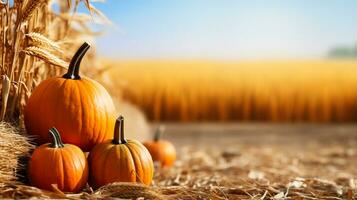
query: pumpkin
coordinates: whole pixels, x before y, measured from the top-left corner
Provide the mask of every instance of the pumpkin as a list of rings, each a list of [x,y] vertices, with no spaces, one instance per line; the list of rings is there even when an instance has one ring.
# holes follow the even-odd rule
[[[68,72],[61,77],[50,78],[44,81],[37,86],[28,100],[26,105],[24,114],[26,128],[29,134],[37,135],[38,142],[41,144],[51,141],[46,130],[54,126],[61,132],[64,143],[70,143],[75,145],[86,151],[91,149],[96,144],[102,142],[112,137],[112,131],[114,127],[115,119],[115,108],[111,98],[105,88],[95,81],[89,78],[79,76],[79,70],[81,61],[86,52],[90,48],[89,44],[84,43],[76,53],[72,59],[68,68]]]
[[[34,186],[48,190],[54,190],[53,186],[56,185],[59,190],[66,192],[78,192],[86,185],[88,178],[88,164],[85,155],[79,147],[69,144],[63,144],[59,133],[56,128],[52,128],[48,131],[52,137],[53,141],[52,143],[44,144],[35,149],[30,159],[29,164],[28,172],[30,183]]]
[[[170,142],[166,140],[162,140],[161,137],[163,133],[164,128],[162,126],[157,129],[157,130],[155,134],[154,139],[151,141],[144,142],[144,146],[148,149],[152,157],[154,162],[158,162],[163,167],[169,167],[173,165],[176,159],[176,151],[174,145]]]
[[[147,149],[139,142],[135,140],[126,140],[124,136],[124,119],[121,115],[116,121],[114,132],[114,139],[101,144],[96,145],[89,154],[88,158],[90,169],[90,182],[92,186],[96,188],[114,182],[137,182],[150,185],[153,177],[154,168],[152,159]]]

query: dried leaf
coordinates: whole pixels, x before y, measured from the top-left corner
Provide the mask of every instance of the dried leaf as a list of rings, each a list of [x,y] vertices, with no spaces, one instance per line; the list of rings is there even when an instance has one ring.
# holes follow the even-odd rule
[[[248,176],[250,179],[259,180],[264,178],[265,174],[264,172],[253,170],[251,170],[248,175]]]
[[[298,189],[296,188],[306,187],[306,184],[304,182],[296,180],[293,181],[289,183],[288,183],[287,187],[290,188],[295,188]]]
[[[285,193],[283,192],[281,192],[277,194],[273,197],[273,199],[280,200],[285,198]]]
[[[2,75],[2,89],[1,94],[2,92],[2,100],[1,117],[1,121],[3,121],[4,120],[7,107],[8,98],[10,93],[11,82],[8,77],[7,75]]]

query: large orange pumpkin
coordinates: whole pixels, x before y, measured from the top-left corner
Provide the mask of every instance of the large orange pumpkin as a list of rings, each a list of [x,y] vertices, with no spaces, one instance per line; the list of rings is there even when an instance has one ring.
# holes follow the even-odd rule
[[[96,145],[90,153],[88,158],[90,169],[90,182],[92,186],[96,188],[112,182],[137,182],[149,185],[152,181],[154,169],[152,159],[147,149],[139,142],[135,140],[126,140],[124,137],[124,119],[121,115],[116,122],[114,132],[114,139],[105,143]]]
[[[153,161],[160,163],[162,167],[169,167],[173,165],[176,159],[176,151],[174,145],[170,142],[166,140],[162,140],[161,137],[163,133],[163,127],[159,127],[156,132],[153,140],[151,141],[144,142],[144,146],[148,149],[152,157]]]
[[[102,142],[112,137],[112,131],[114,127],[115,119],[115,108],[111,98],[105,88],[95,81],[89,78],[79,76],[79,71],[80,63],[84,55],[89,48],[88,44],[84,43],[79,49],[72,59],[68,69],[68,72],[61,77],[50,78],[44,81],[36,87],[28,101],[25,110],[25,123],[27,131],[31,134],[38,135],[38,142],[41,144],[51,141],[47,133],[48,128],[55,126],[61,133],[64,142],[74,144],[86,151],[91,149],[96,144]]]
[[[85,156],[81,149],[74,145],[62,143],[61,138],[58,132],[55,128],[51,128],[49,131],[53,139],[53,143],[44,144],[34,150],[29,163],[28,173],[30,182],[33,186],[48,190],[52,190],[55,184],[61,191],[70,192],[78,192],[86,185],[88,178],[88,164]]]

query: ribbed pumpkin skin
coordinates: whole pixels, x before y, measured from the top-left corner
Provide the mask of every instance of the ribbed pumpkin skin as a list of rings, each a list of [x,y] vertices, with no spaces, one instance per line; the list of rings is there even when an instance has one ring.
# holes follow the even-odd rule
[[[31,158],[29,163],[28,174],[30,181],[31,185],[44,189],[49,190],[53,190],[52,184],[57,184],[58,189],[65,192],[78,192],[86,185],[88,178],[88,166],[86,158],[83,152],[77,147],[73,145],[67,144],[62,148],[54,148],[50,147],[50,144],[43,144],[35,150]]]
[[[83,76],[80,80],[75,80],[59,77],[48,79],[42,82],[33,92],[27,103],[25,110],[25,123],[28,134],[39,135],[38,142],[41,144],[51,141],[48,134],[48,129],[54,126],[61,132],[62,139],[66,143],[70,143],[80,147],[83,151],[88,151],[95,145],[113,137],[112,131],[115,123],[115,108],[111,98],[105,88],[95,81]]]
[[[149,141],[144,143],[144,145],[148,150],[150,153],[152,157],[153,161],[159,162],[163,167],[169,167],[173,165],[176,159],[176,152],[175,148],[172,143],[169,142],[164,140],[160,140],[156,141]]]
[[[96,188],[105,185],[109,183],[118,182],[137,182],[145,184],[149,186],[152,180],[154,171],[153,162],[150,154],[146,148],[142,144],[137,141],[133,140],[128,140],[126,144],[114,144],[110,141],[106,143],[100,144],[94,147],[90,153],[88,158],[90,169],[90,182],[92,186]]]

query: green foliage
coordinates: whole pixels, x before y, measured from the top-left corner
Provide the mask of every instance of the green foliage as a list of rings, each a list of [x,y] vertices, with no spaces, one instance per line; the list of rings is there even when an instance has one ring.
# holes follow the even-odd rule
[[[328,57],[331,58],[357,58],[357,45],[352,47],[346,46],[340,46],[332,48],[328,53]]]

